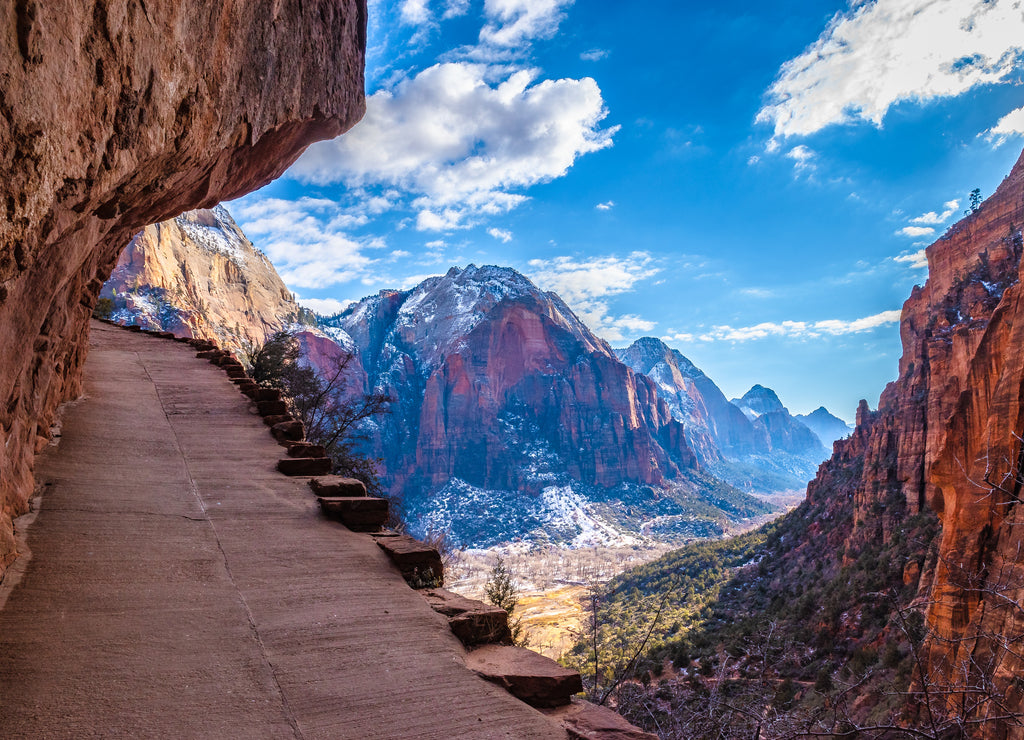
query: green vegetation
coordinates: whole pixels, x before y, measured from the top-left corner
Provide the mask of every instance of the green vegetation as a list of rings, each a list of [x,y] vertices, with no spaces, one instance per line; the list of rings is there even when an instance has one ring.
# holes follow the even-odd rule
[[[488,601],[493,605],[505,610],[508,616],[513,643],[517,645],[525,646],[529,640],[525,634],[521,616],[514,615],[519,600],[518,591],[511,573],[500,554],[484,587]]]
[[[908,688],[913,671],[915,651],[923,635],[921,612],[909,606],[918,592],[916,577],[904,586],[904,568],[912,562],[925,571],[934,566],[937,520],[930,512],[910,516],[896,485],[868,511],[855,511],[851,490],[861,471],[854,466],[838,472],[829,492],[820,491],[787,515],[756,530],[730,539],[695,543],[615,577],[584,604],[589,613],[598,615],[563,661],[606,685],[626,666],[631,680],[620,685],[613,699],[627,719],[669,738],[784,736],[809,726],[839,728],[836,718],[891,723],[906,707],[898,698]],[[871,717],[852,706],[853,698],[871,693]],[[643,656],[629,664],[631,650],[649,631]],[[831,724],[820,719],[827,706],[833,712]],[[660,604],[661,615],[652,629],[652,618]]]
[[[99,298],[94,307],[92,315],[95,318],[103,320],[109,320],[113,314],[114,308],[113,300],[109,298]]]

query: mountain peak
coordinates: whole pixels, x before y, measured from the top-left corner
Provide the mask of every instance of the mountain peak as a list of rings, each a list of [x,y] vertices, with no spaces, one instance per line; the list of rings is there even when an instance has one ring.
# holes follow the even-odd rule
[[[637,372],[649,374],[656,365],[663,362],[671,368],[675,368],[683,375],[692,378],[705,375],[692,362],[678,351],[668,346],[660,339],[653,337],[641,337],[633,342],[629,347],[615,350],[616,356]]]
[[[756,384],[739,399],[732,399],[732,402],[741,408],[751,411],[756,415],[777,411],[787,411],[774,391],[759,384]]]

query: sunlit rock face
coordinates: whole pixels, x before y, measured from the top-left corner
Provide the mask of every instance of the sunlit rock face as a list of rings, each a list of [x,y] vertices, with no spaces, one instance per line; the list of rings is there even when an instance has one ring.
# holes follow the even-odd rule
[[[846,498],[853,500],[853,521],[840,548],[889,537],[905,518],[931,507],[942,521],[937,567],[923,574],[920,596],[931,601],[927,619],[935,635],[927,645],[931,666],[956,684],[954,665],[972,665],[972,671],[989,676],[1019,706],[1022,694],[1011,685],[1024,666],[999,637],[1024,635],[1017,604],[1024,595],[1024,568],[1021,554],[1024,514],[1016,502],[1021,490],[1021,450],[1024,431],[1024,298],[1021,293],[1020,274],[1024,217],[1024,156],[992,196],[928,248],[929,279],[904,304],[901,325],[903,348],[899,378],[886,388],[874,413],[862,402],[853,436],[835,444],[835,453],[809,487],[807,497],[822,504]]]
[[[123,247],[138,230],[192,208],[206,208],[261,186],[281,173],[310,142],[338,135],[358,121],[364,110],[363,76],[366,12],[364,0],[311,0],[302,4],[277,0],[197,0],[193,2],[111,0],[83,3],[66,0],[25,0],[0,7],[0,169],[5,174],[0,188],[0,485],[0,571],[16,557],[11,518],[27,511],[34,454],[46,443],[58,404],[80,393],[80,369],[86,353],[89,314]]]
[[[211,209],[189,211],[173,219],[148,226],[131,239],[101,291],[101,297],[110,301],[111,319],[121,324],[137,324],[144,328],[172,332],[177,336],[209,339],[226,349],[241,353],[248,347],[261,344],[273,333],[297,322],[301,316],[300,308],[266,256],[252,245],[222,205]]]

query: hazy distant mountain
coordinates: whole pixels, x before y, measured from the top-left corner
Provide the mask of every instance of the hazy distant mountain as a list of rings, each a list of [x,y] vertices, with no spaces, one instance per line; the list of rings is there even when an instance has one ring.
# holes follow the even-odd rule
[[[616,352],[618,356],[635,371],[646,375],[657,383],[659,395],[666,400],[675,418],[684,424],[688,439],[698,458],[714,475],[742,489],[766,493],[802,489],[813,476],[818,466],[829,454],[813,432],[792,417],[772,390],[756,384],[742,399],[728,401],[714,382],[683,355],[655,338],[645,337]]]
[[[825,445],[830,447],[834,441],[845,438],[851,434],[853,427],[841,419],[831,414],[825,407],[821,406],[808,415],[796,415],[795,418],[812,430]]]

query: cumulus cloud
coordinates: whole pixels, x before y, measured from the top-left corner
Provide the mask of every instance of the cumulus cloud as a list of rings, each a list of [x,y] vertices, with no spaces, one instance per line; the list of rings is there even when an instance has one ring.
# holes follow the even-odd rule
[[[526,199],[518,190],[565,175],[578,156],[609,147],[619,127],[599,128],[607,113],[600,90],[593,78],[536,81],[537,70],[519,70],[493,80],[494,69],[485,65],[457,62],[435,65],[399,83],[393,90],[383,90],[369,97],[365,119],[344,137],[310,147],[290,171],[297,179],[320,184],[342,182],[355,187],[374,185],[392,186],[419,194],[417,228],[444,230],[472,226],[476,215],[503,213]]]
[[[814,151],[803,145],[798,145],[786,152],[785,156],[793,160],[795,169],[798,173],[812,171],[817,168],[814,162],[816,155]]]
[[[442,17],[446,19],[465,15],[469,9],[469,0],[447,0],[445,4],[445,9]]]
[[[601,60],[608,57],[610,53],[608,50],[600,49],[592,49],[580,54],[580,59],[584,61],[590,61],[592,62]]]
[[[553,37],[564,17],[564,9],[571,5],[574,0],[484,0],[484,14],[487,19],[486,25],[481,29],[479,38],[482,45],[512,49],[523,46],[528,41]]]
[[[591,329],[609,341],[622,341],[628,336],[652,331],[656,324],[634,315],[611,316],[608,298],[633,291],[636,284],[661,272],[647,252],[634,252],[625,257],[610,256],[579,259],[574,257],[562,256],[544,260],[536,259],[529,262],[529,278],[542,289],[555,292],[570,306]]]
[[[403,23],[407,25],[421,25],[430,21],[431,17],[429,9],[429,0],[403,0],[400,6],[400,18]]]
[[[923,248],[914,252],[906,253],[897,256],[893,258],[895,262],[908,265],[911,269],[927,269],[928,265],[926,252]]]
[[[608,200],[610,201],[599,203],[594,207],[598,210],[607,211],[614,207],[615,205],[614,201]]]
[[[1024,106],[1014,110],[1001,117],[995,126],[990,129],[986,132],[987,136],[990,140],[996,140],[1000,143],[1013,136],[1018,136],[1024,134]]]
[[[880,126],[889,108],[904,101],[927,102],[934,99],[957,96],[977,86],[1004,82],[1019,68],[1024,44],[1024,13],[1018,0],[991,0],[967,3],[962,0],[879,0],[851,3],[851,9],[835,15],[819,38],[797,57],[785,63],[767,93],[767,100],[756,120],[773,126],[773,139],[812,134],[830,125],[864,121]]]
[[[899,235],[905,236],[913,238],[917,238],[934,235],[935,231],[934,227],[920,226],[906,226],[896,232]]]
[[[300,288],[320,288],[365,277],[377,260],[366,253],[384,247],[379,239],[354,239],[344,232],[345,225],[361,221],[360,217],[347,213],[335,203],[326,199],[302,198],[294,201],[272,198],[264,198],[254,195],[230,204],[230,210],[246,234],[268,257],[289,286]]]
[[[487,230],[487,233],[496,239],[504,243],[508,243],[513,239],[513,235],[510,231],[492,227]]]
[[[892,310],[854,320],[831,319],[814,322],[796,321],[766,322],[744,327],[732,327],[728,325],[717,326],[695,338],[707,342],[721,341],[742,342],[773,337],[792,338],[818,338],[826,335],[835,336],[867,332],[880,327],[899,323],[901,311]],[[685,334],[675,334],[671,338],[685,341],[679,337],[686,336],[693,340],[693,335]]]
[[[943,207],[944,209],[940,214],[933,211],[927,212],[918,217],[912,218],[910,223],[939,225],[945,222],[956,212],[959,207],[959,200],[954,199],[945,203]]]

